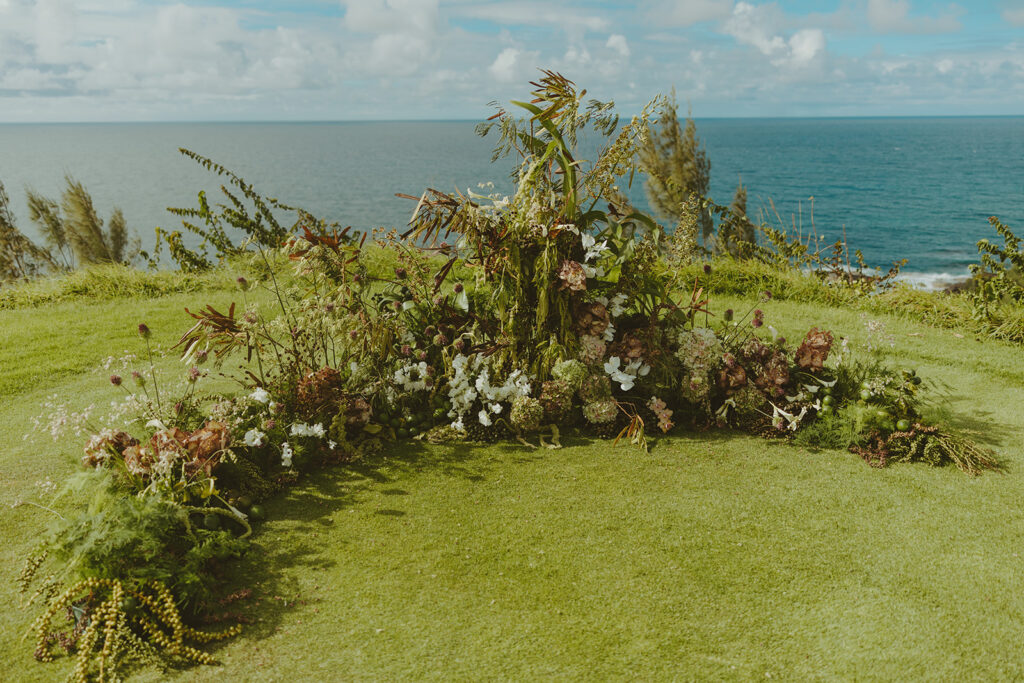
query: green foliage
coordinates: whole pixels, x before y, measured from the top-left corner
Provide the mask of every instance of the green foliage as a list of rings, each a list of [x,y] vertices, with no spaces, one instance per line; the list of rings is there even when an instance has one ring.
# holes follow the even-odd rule
[[[98,301],[135,298],[144,299],[190,292],[237,290],[236,275],[227,268],[213,270],[202,274],[173,271],[146,272],[124,264],[104,264],[89,266],[51,277],[40,277],[30,282],[0,288],[0,309],[26,308],[73,301]],[[235,266],[244,272],[248,269],[248,264],[236,262]]]
[[[122,489],[115,488],[102,469],[78,476],[72,487],[75,497],[87,501],[87,507],[76,515],[57,525],[48,544],[51,556],[59,563],[61,576],[70,583],[91,578],[119,580],[135,587],[154,580],[166,585],[174,592],[179,604],[195,607],[208,598],[217,581],[216,565],[230,558],[237,558],[245,551],[248,543],[228,531],[210,531],[192,522],[186,509],[160,497],[127,495]]]
[[[968,293],[975,319],[983,322],[987,332],[995,338],[1024,342],[1024,245],[1024,240],[1016,235],[1009,226],[1004,224],[995,216],[989,218],[989,222],[1003,239],[1003,245],[996,244],[987,239],[980,240],[977,244],[980,255],[980,262],[970,266],[974,279]]]
[[[15,218],[10,208],[10,201],[2,182],[0,182],[0,284],[18,281],[27,281],[33,279],[48,269],[57,270],[57,265],[48,249],[37,246],[17,228]]]
[[[228,203],[211,206],[205,192],[198,192],[198,208],[168,208],[168,212],[181,217],[184,230],[202,239],[197,250],[185,246],[181,232],[156,227],[156,242],[152,256],[147,255],[153,268],[158,264],[162,244],[166,242],[171,259],[184,271],[193,272],[209,269],[213,263],[244,252],[251,243],[262,249],[274,249],[282,246],[284,242],[295,230],[281,224],[275,211],[296,211],[273,198],[264,197],[241,177],[211,159],[181,147],[180,153],[218,176],[227,178],[228,183],[220,187]],[[239,244],[235,240],[239,237],[243,238]]]
[[[658,215],[673,222],[680,220],[685,202],[694,195],[702,199],[709,195],[711,162],[696,134],[696,126],[691,116],[687,116],[685,131],[680,126],[677,101],[673,90],[672,98],[663,101],[656,129],[651,133],[640,151],[640,165],[648,177],[645,187],[649,202]],[[710,211],[702,208],[697,217],[698,232],[703,243],[707,244],[715,228]]]
[[[91,195],[80,181],[66,174],[65,179],[66,187],[62,194],[60,204],[31,190],[27,191],[30,217],[45,237],[51,248],[57,251],[67,268],[73,267],[76,261],[80,265],[130,262],[138,252],[138,238],[131,242],[123,214],[120,209],[115,207],[105,227],[94,206]]]
[[[757,244],[757,228],[747,216],[747,191],[741,182],[737,187],[733,201],[727,213],[719,225],[715,240],[715,252],[719,254],[727,254],[736,258],[746,258],[753,254]]]
[[[501,134],[494,155],[517,154],[520,160],[514,175],[516,190],[512,198],[471,197],[428,190],[420,199],[409,231],[404,236],[434,246],[441,239],[456,234],[457,250],[443,252],[450,256],[450,267],[459,261],[477,269],[482,298],[469,312],[474,315],[497,316],[495,328],[482,330],[492,341],[503,340],[497,357],[546,378],[552,366],[564,358],[577,339],[573,306],[578,302],[584,265],[588,260],[586,241],[608,247],[590,267],[602,269],[597,286],[612,290],[625,274],[625,265],[632,258],[642,238],[658,242],[661,230],[650,217],[635,212],[624,216],[596,208],[616,196],[619,178],[636,172],[636,156],[647,140],[649,116],[659,101],[652,102],[612,137],[618,121],[610,104],[592,100],[583,106],[584,91],[578,91],[572,82],[555,73],[549,72],[535,85],[532,102],[512,102],[529,116],[517,119],[501,108],[493,120],[477,129],[483,136],[496,129]],[[576,158],[577,135],[587,126],[609,142],[590,165]],[[663,281],[646,280],[636,294],[648,311],[656,309],[666,294]],[[438,274],[438,286],[448,275],[448,269]]]

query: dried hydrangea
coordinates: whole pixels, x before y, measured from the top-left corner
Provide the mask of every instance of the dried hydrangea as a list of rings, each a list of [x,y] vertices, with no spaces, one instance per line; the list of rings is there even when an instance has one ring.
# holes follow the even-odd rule
[[[746,385],[735,392],[731,397],[734,403],[734,407],[739,418],[743,420],[747,420],[754,418],[763,413],[768,404],[768,400],[765,394],[757,388],[751,385]]]
[[[586,290],[586,273],[582,264],[572,260],[567,259],[562,262],[558,275],[559,280],[561,280],[561,288],[573,291],[582,291]]]
[[[128,447],[138,445],[138,441],[125,432],[111,429],[105,429],[91,437],[84,448],[85,455],[82,460],[84,466],[93,467],[103,464],[113,455],[120,455]]]
[[[590,301],[578,305],[574,312],[575,321],[581,336],[592,336],[607,339],[607,334],[611,325],[610,316],[606,306],[597,301]]]
[[[707,373],[694,373],[684,375],[680,388],[681,393],[684,398],[692,403],[700,405],[706,402],[710,396],[711,382]]]
[[[602,363],[607,352],[607,347],[605,341],[600,337],[592,335],[585,335],[580,337],[580,353],[579,358],[580,362],[586,365],[596,365]]]
[[[618,408],[616,402],[610,399],[594,401],[586,404],[583,409],[583,414],[587,421],[593,424],[607,424],[614,421],[617,417],[618,413]]]
[[[586,366],[582,362],[575,360],[565,360],[556,364],[552,370],[553,377],[566,383],[573,392],[578,391],[588,373]]]
[[[542,384],[542,390],[539,399],[544,411],[546,419],[552,423],[562,422],[572,409],[573,390],[565,381],[555,379],[547,381]]]
[[[545,412],[544,408],[539,400],[528,396],[519,396],[512,402],[512,406],[510,412],[510,419],[513,426],[520,432],[531,432],[539,429],[543,421]]]
[[[708,328],[696,328],[692,330],[680,332],[677,338],[678,347],[676,353],[677,357],[691,374],[707,373],[716,368],[720,362],[723,352],[722,344],[713,331]]]
[[[814,372],[822,370],[827,359],[834,339],[832,334],[827,331],[821,331],[816,327],[812,327],[797,350],[795,356],[796,365],[809,372]]]
[[[589,374],[580,385],[579,394],[584,403],[591,403],[597,401],[610,399],[611,395],[611,388],[610,379],[607,375],[601,374]]]

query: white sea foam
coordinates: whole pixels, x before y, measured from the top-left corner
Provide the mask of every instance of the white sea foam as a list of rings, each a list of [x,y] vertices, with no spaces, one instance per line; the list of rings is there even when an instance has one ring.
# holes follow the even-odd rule
[[[952,273],[948,272],[934,273],[919,273],[901,272],[898,279],[915,287],[928,291],[936,291],[941,290],[948,286],[970,278],[971,274],[967,271],[963,271]]]

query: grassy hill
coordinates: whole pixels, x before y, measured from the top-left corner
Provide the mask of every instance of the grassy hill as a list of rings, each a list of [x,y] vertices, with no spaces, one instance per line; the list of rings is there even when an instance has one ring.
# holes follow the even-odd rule
[[[539,451],[516,445],[403,446],[377,461],[320,472],[271,502],[252,550],[231,578],[231,589],[253,588],[255,598],[239,607],[255,619],[242,635],[213,649],[224,666],[138,672],[137,680],[232,680],[632,678],[729,679],[1017,679],[1024,676],[1019,644],[1024,624],[1024,511],[1024,352],[1021,348],[876,312],[896,342],[885,361],[934,380],[935,409],[1000,453],[1006,473],[969,478],[956,469],[907,464],[872,470],[855,455],[720,433],[658,438],[649,453],[569,436],[563,450]],[[159,344],[170,347],[189,323],[183,307],[224,306],[237,297],[223,274],[185,286],[171,278],[155,290],[95,287],[76,292],[52,285],[7,302],[0,314],[0,523],[0,602],[17,605],[15,576],[50,514],[32,506],[6,507],[35,496],[36,483],[74,471],[82,445],[71,437],[54,443],[31,422],[51,394],[78,411],[117,398],[100,363],[108,357],[143,351],[135,327],[145,321]],[[868,337],[860,309],[776,300],[763,305],[767,323],[793,339],[817,323],[862,344]],[[0,615],[0,647],[10,680],[56,680],[70,671],[70,659],[38,665],[21,636],[36,614],[11,608]],[[715,308],[744,307],[738,296],[715,298]]]

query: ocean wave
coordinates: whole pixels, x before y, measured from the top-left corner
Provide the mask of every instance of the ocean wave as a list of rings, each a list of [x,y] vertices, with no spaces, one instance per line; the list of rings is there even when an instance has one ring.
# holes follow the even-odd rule
[[[967,270],[958,272],[925,272],[921,273],[905,272],[901,272],[897,279],[914,287],[929,291],[938,291],[944,289],[950,285],[969,279],[972,275]]]

